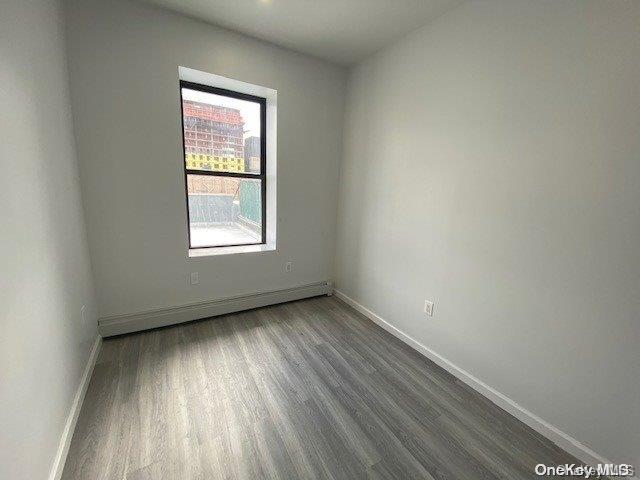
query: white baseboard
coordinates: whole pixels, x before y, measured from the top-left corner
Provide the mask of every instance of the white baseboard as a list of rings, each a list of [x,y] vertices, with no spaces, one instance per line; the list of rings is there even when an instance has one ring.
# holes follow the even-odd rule
[[[601,463],[613,463],[581,443],[577,440],[523,407],[510,398],[494,389],[463,369],[457,366],[439,354],[427,347],[389,323],[372,311],[357,302],[339,290],[334,290],[335,296],[411,347],[437,364],[503,409],[581,461],[591,466],[595,466]]]
[[[98,323],[98,330],[103,337],[107,337],[182,323],[195,320],[296,300],[310,297],[330,294],[332,290],[332,283],[328,281],[285,289],[244,295],[222,299],[131,314],[102,317]]]
[[[49,476],[49,480],[59,480],[62,475],[70,445],[78,418],[83,402],[101,346],[102,338],[98,335],[95,340],[92,349],[71,407],[71,409],[61,436],[58,449]]]

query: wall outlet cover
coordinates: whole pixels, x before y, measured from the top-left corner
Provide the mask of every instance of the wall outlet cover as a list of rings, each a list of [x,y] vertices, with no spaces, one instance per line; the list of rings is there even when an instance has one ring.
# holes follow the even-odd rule
[[[193,285],[198,285],[199,283],[199,273],[197,272],[192,272],[190,275],[190,284]]]
[[[429,316],[433,316],[434,303],[430,301],[426,300],[425,299],[424,308],[424,313],[428,315]]]

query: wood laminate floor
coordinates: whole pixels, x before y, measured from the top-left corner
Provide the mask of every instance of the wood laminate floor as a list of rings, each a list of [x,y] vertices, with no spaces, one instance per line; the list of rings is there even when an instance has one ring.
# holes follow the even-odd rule
[[[403,479],[535,479],[535,464],[577,463],[575,459],[343,303],[332,297],[320,297],[107,340],[103,344],[75,430],[62,479],[174,480],[189,479],[351,479],[370,478]]]

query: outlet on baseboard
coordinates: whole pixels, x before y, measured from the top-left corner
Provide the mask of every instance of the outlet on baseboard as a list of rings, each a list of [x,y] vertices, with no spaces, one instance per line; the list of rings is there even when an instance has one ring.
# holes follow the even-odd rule
[[[424,313],[427,315],[432,317],[433,315],[434,303],[430,301],[426,300],[425,299],[424,308]]]
[[[193,285],[198,285],[199,283],[199,273],[197,272],[192,272],[190,275],[190,284]]]
[[[293,262],[289,261],[290,262],[286,262],[285,267],[285,271],[287,272],[292,272]]]

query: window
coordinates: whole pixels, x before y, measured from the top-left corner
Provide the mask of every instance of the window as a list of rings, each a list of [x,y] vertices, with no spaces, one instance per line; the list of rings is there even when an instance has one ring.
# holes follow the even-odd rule
[[[266,244],[267,239],[266,212],[267,195],[266,134],[266,98],[184,81],[180,81],[182,114],[185,186],[187,206],[189,249]]]

